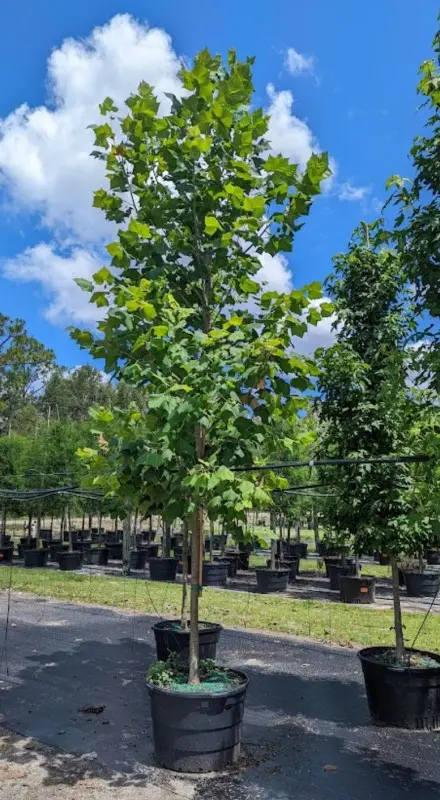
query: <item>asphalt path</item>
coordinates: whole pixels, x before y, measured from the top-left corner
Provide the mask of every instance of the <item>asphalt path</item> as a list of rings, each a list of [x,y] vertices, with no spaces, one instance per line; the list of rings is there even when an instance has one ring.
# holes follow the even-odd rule
[[[217,655],[219,662],[245,670],[250,678],[243,734],[243,758],[238,766],[220,775],[192,778],[161,770],[154,762],[148,695],[145,685],[145,671],[156,655],[151,627],[156,618],[95,607],[80,606],[1,592],[0,599],[0,720],[2,727],[57,749],[64,755],[65,770],[58,763],[56,774],[49,774],[49,783],[56,784],[59,797],[74,785],[76,771],[68,768],[70,758],[85,764],[90,772],[104,774],[113,791],[151,787],[151,797],[179,797],[207,800],[377,800],[440,800],[440,734],[402,731],[375,727],[370,722],[359,661],[354,651],[296,640],[292,637],[264,635],[240,630],[224,630]],[[15,751],[12,745],[7,757],[14,762]]]

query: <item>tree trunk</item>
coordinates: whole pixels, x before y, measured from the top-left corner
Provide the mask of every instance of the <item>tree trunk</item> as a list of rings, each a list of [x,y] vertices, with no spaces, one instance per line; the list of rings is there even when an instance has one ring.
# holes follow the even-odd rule
[[[315,544],[316,552],[318,552],[319,544],[319,529],[318,518],[314,510],[313,511],[313,525]]]
[[[54,519],[54,515],[52,512],[51,516],[50,529],[50,537],[52,541],[53,531],[53,525]]]
[[[226,543],[227,537],[225,534],[225,525],[223,520],[221,527],[221,545],[220,549],[221,553],[221,557],[225,555]]]
[[[291,537],[291,520],[289,519],[287,523],[287,544],[290,545]]]
[[[37,550],[39,547],[40,540],[41,520],[41,508],[38,508],[37,514],[36,525],[36,534]]]
[[[4,506],[2,514],[2,521],[0,539],[0,546],[3,547],[4,545],[4,537],[6,534],[6,522],[7,518],[6,509]]]
[[[203,507],[199,507],[194,514],[193,519],[191,572],[190,626],[189,667],[189,684],[200,684],[199,631],[198,627],[199,615],[199,595],[202,589],[203,545],[204,511]],[[199,424],[195,431],[195,448],[197,461],[203,458],[205,453],[205,433]]]
[[[29,544],[31,540],[32,520],[32,510],[30,510],[28,516],[28,534],[27,539]]]
[[[270,569],[275,569],[276,565],[277,546],[277,542],[276,539],[272,539],[271,542],[271,552],[270,565]]]
[[[357,553],[355,556],[355,571],[356,577],[360,577],[360,561],[359,556]]]
[[[122,550],[123,560],[122,571],[124,575],[129,574],[130,570],[130,548],[131,526],[131,515],[127,513],[127,515],[123,521],[123,541]]]
[[[72,534],[71,515],[70,510],[69,508],[67,512],[68,524],[68,536],[69,552],[73,552],[73,541]]]
[[[85,529],[85,514],[83,511],[81,526],[81,530],[84,531]]]
[[[163,556],[168,558],[170,555],[170,545],[171,531],[171,527],[167,522],[164,526],[163,545]]]
[[[118,517],[115,518],[114,526],[114,530],[115,534],[117,534],[118,526]]]
[[[296,539],[297,543],[300,543],[301,539],[301,526],[300,522],[296,522],[295,526],[296,530]]]
[[[183,528],[182,555],[182,593],[181,616],[181,628],[186,631],[188,628],[188,555],[189,533],[188,525],[186,521],[184,521]]]
[[[88,519],[88,525],[90,534],[93,526],[93,518],[92,514],[89,514]]]
[[[405,657],[405,648],[403,634],[402,614],[401,609],[398,567],[397,559],[393,556],[391,559],[392,574],[393,594],[394,620],[396,647],[396,660],[399,662],[403,662]]]
[[[209,550],[209,558],[210,562],[213,562],[213,549],[214,525],[214,521],[210,519],[210,529]]]

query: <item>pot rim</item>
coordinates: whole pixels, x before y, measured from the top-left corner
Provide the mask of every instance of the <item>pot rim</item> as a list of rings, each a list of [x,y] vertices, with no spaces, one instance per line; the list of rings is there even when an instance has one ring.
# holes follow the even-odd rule
[[[155,623],[152,627],[153,631],[159,630],[161,631],[168,629],[164,626],[170,623],[180,623],[180,619],[165,619]],[[204,626],[203,630],[223,630],[223,626],[218,623],[213,623],[202,620],[197,621]],[[189,634],[189,629],[185,631],[180,629],[181,630],[169,630],[174,634],[181,635],[185,635]]]
[[[150,695],[154,693],[161,694],[167,696],[174,696],[178,698],[193,699],[198,701],[202,699],[212,699],[224,697],[231,697],[242,692],[248,688],[249,680],[247,674],[240,670],[231,668],[227,670],[239,676],[243,679],[241,684],[220,692],[195,692],[185,692],[158,686],[146,681],[146,685],[149,691]]]
[[[290,570],[288,569],[278,569],[276,568],[272,569],[269,567],[257,567],[256,569],[255,567],[255,572],[261,572],[273,574],[275,573],[280,574],[289,574]]]
[[[428,656],[438,662],[438,668],[421,667],[411,668],[397,668],[394,666],[380,662],[373,658],[369,657],[369,654],[387,651],[395,648],[388,646],[374,646],[361,649],[357,654],[360,660],[372,664],[377,665],[389,672],[393,674],[420,675],[425,674],[440,675],[440,654],[433,653],[430,651],[421,650],[416,648],[406,648],[406,652],[413,653],[419,653]]]

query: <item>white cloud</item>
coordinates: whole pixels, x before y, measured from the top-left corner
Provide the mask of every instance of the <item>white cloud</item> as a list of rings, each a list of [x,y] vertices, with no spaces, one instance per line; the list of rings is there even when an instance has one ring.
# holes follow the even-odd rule
[[[337,330],[333,328],[336,317],[333,313],[331,316],[322,318],[317,325],[309,325],[306,333],[303,338],[294,337],[292,341],[297,352],[303,355],[312,356],[317,348],[322,348],[326,349],[330,347],[335,343],[337,336]],[[328,297],[322,297],[321,299],[312,301],[310,305],[318,308],[322,302],[332,302]]]
[[[307,73],[313,74],[314,70],[314,58],[305,56],[300,53],[293,48],[288,48],[285,56],[284,65],[285,69],[292,75],[295,76]]]
[[[371,190],[371,187],[367,186],[357,186],[350,181],[337,185],[337,193],[339,200],[350,202],[358,202],[363,200],[367,197]]]
[[[4,264],[5,275],[13,280],[31,282],[42,287],[44,297],[49,299],[43,314],[55,324],[90,322],[97,316],[96,309],[88,303],[88,297],[71,282],[74,277],[89,276],[102,264],[104,243],[114,236],[114,226],[107,222],[101,211],[92,208],[92,192],[106,183],[104,165],[89,155],[93,145],[93,135],[87,126],[100,120],[98,105],[107,94],[119,105],[135,89],[142,78],[151,83],[159,96],[163,111],[170,105],[163,92],[181,94],[182,89],[178,76],[181,61],[173,49],[171,40],[165,31],[139,23],[127,14],[114,16],[105,26],[95,28],[86,40],[68,39],[52,52],[48,61],[49,101],[37,108],[22,105],[0,121],[0,184],[3,194],[18,212],[30,211],[47,231],[48,242],[28,249]],[[320,151],[319,143],[307,123],[293,114],[293,95],[288,91],[278,92],[270,83],[268,87],[270,120],[269,134],[274,152],[283,152],[303,170],[312,151]],[[291,278],[284,256],[263,256],[260,276],[272,287],[285,291],[291,288]],[[331,188],[331,180],[326,182],[325,190]]]
[[[262,266],[256,277],[260,282],[266,282],[271,289],[283,293],[288,292],[292,290],[291,274],[288,268],[288,261],[283,255],[279,254],[272,256],[266,253],[259,256]]]
[[[95,242],[109,235],[109,226],[101,212],[91,208],[92,192],[103,183],[105,169],[103,163],[90,157],[94,136],[87,126],[100,121],[98,105],[108,94],[119,104],[135,89],[141,79],[152,83],[164,103],[169,104],[162,92],[179,92],[180,85],[177,75],[180,63],[172,48],[169,36],[162,30],[141,25],[127,15],[117,15],[104,27],[95,28],[89,38],[83,41],[67,40],[48,59],[48,82],[50,90],[50,104],[31,109],[26,105],[21,106],[0,123],[0,170],[3,181],[16,204],[38,214],[46,226],[63,234],[67,231],[83,241]]]
[[[4,276],[17,281],[36,283],[42,287],[43,294],[49,298],[49,303],[44,312],[44,316],[51,322],[64,327],[70,322],[80,323],[96,321],[102,315],[103,310],[88,302],[88,295],[74,283],[74,278],[89,278],[103,265],[99,255],[81,248],[73,248],[68,256],[58,255],[53,245],[43,243],[26,250],[14,258],[7,260],[4,264]]]
[[[281,153],[295,163],[303,170],[312,153],[320,150],[319,144],[306,122],[292,114],[294,99],[292,93],[287,90],[277,92],[272,84],[268,84],[267,91],[270,100],[270,104],[267,110],[270,117],[267,137],[270,143],[272,151],[276,153]]]

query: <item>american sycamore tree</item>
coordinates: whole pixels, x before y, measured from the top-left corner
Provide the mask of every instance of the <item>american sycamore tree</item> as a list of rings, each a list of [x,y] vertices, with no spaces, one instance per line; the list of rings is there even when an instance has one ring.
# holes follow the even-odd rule
[[[411,401],[407,381],[410,354],[407,345],[414,328],[411,300],[406,289],[405,273],[399,256],[383,244],[387,237],[378,222],[371,226],[363,225],[355,232],[347,252],[334,258],[334,273],[328,279],[327,290],[334,304],[338,334],[336,344],[321,354],[318,385],[321,394],[320,415],[323,428],[322,445],[326,458],[365,458],[410,455],[416,439],[410,434],[417,408]],[[414,514],[415,500],[414,468],[407,463],[346,465],[331,471],[332,497],[326,500],[325,512],[327,521],[340,539],[346,537],[353,541],[357,553],[378,550],[391,556],[393,584],[397,660],[404,658],[404,644],[398,582],[398,558],[402,555],[414,556],[423,550],[428,531],[423,519]]]
[[[118,225],[117,239],[106,247],[112,262],[95,273],[92,281],[78,280],[94,304],[107,311],[96,332],[72,331],[77,342],[105,364],[106,371],[134,387],[144,387],[149,394],[142,422],[147,435],[138,458],[147,495],[165,486],[161,498],[166,516],[192,521],[192,568],[189,682],[199,682],[198,633],[198,605],[201,582],[204,512],[212,519],[223,518],[239,536],[249,508],[268,507],[272,499],[256,479],[241,469],[252,464],[263,446],[276,438],[278,419],[292,419],[305,404],[303,395],[316,371],[312,362],[296,354],[292,346],[292,336],[303,336],[308,325],[330,311],[324,304],[319,311],[309,302],[322,294],[318,283],[284,293],[267,290],[260,276],[261,261],[292,250],[293,240],[329,172],[327,154],[313,154],[303,172],[281,155],[272,155],[265,137],[269,123],[261,108],[252,108],[252,59],[241,62],[231,50],[226,64],[204,49],[181,74],[182,96],[166,96],[169,104],[164,113],[150,85],[142,82],[121,113],[110,98],[105,98],[100,111],[108,119],[93,128],[96,138],[94,156],[105,161],[109,186],[97,190],[93,203]]]

